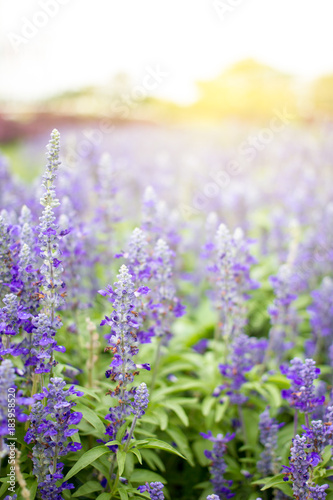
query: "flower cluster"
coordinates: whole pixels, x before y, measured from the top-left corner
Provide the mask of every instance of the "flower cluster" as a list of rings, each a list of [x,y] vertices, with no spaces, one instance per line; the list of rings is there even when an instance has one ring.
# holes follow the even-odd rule
[[[152,271],[152,284],[151,282],[152,296],[148,307],[152,310],[152,319],[154,324],[153,328],[155,336],[161,338],[163,343],[167,344],[171,337],[171,325],[174,317],[182,317],[185,313],[185,306],[181,304],[180,300],[176,295],[176,291],[173,279],[173,259],[174,253],[163,239],[159,239],[156,244],[153,251],[153,257],[151,265]]]
[[[28,366],[35,366],[35,373],[48,373],[56,363],[53,357],[53,350],[66,351],[63,346],[58,347],[55,338],[56,330],[60,328],[61,324],[60,318],[56,314],[56,310],[62,304],[64,295],[61,291],[65,286],[60,276],[63,270],[60,259],[59,238],[66,233],[62,232],[58,233],[58,227],[55,220],[54,208],[59,205],[59,201],[56,197],[54,183],[60,163],[59,159],[60,137],[58,130],[53,130],[48,147],[47,157],[48,161],[44,175],[42,185],[45,191],[40,203],[44,208],[40,220],[39,233],[40,257],[44,260],[40,269],[42,290],[40,294],[42,309],[33,321],[34,329],[33,347],[31,351],[31,356],[28,362]]]
[[[74,385],[65,390],[66,382],[61,378],[51,378],[47,389],[43,387],[42,392],[35,395],[30,417],[30,426],[25,437],[26,444],[33,444],[33,473],[37,477],[40,494],[43,500],[61,499],[61,492],[66,489],[70,489],[75,486],[66,482],[59,485],[56,483],[64,478],[62,472],[64,466],[63,462],[58,462],[58,458],[67,454],[81,449],[81,444],[73,442],[68,442],[68,438],[77,432],[77,428],[71,427],[80,423],[82,416],[80,412],[71,412],[76,403],[68,399],[73,395],[82,396],[82,392],[75,390]],[[46,407],[40,401],[46,398]]]
[[[233,482],[231,480],[227,480],[223,477],[226,471],[226,465],[224,457],[227,448],[226,444],[234,438],[234,434],[227,433],[224,437],[220,434],[213,438],[212,432],[208,430],[208,434],[200,433],[202,437],[213,442],[213,447],[212,451],[205,450],[205,456],[212,461],[210,469],[211,477],[212,475],[211,481],[213,488],[215,494],[228,499],[233,497],[234,493],[231,492],[230,488]]]
[[[98,291],[101,295],[109,297],[114,309],[110,317],[105,317],[101,324],[102,325],[108,324],[111,328],[111,332],[106,336],[109,341],[109,346],[105,349],[113,353],[113,358],[109,370],[107,370],[106,375],[112,381],[117,382],[116,389],[108,391],[110,395],[118,400],[118,405],[109,409],[110,413],[105,418],[111,422],[106,429],[106,434],[110,436],[114,439],[119,428],[125,421],[125,417],[132,413],[132,399],[135,394],[135,388],[127,389],[127,386],[133,382],[135,376],[138,372],[138,368],[150,369],[149,364],[139,365],[134,363],[133,358],[139,351],[136,332],[138,325],[134,308],[134,300],[135,296],[133,283],[127,267],[124,264],[120,269],[118,280],[114,285],[114,290],[110,286],[105,290]]]
[[[290,362],[290,366],[282,366],[280,367],[282,374],[286,375],[291,381],[291,385],[290,389],[282,390],[282,397],[286,399],[292,407],[305,413],[312,413],[316,407],[322,405],[325,400],[325,396],[315,397],[315,391],[314,380],[318,378],[320,370],[312,359],[306,359],[304,364],[300,358],[295,358]]]
[[[208,269],[210,273],[214,288],[213,293],[213,302],[216,308],[219,312],[219,322],[220,332],[223,337],[236,336],[242,332],[246,322],[246,312],[245,301],[249,298],[248,291],[258,288],[258,284],[250,278],[250,273],[251,265],[256,262],[249,252],[249,242],[244,237],[242,230],[238,228],[232,237],[227,227],[223,224],[220,224],[215,235],[215,243],[208,247],[212,262]]]
[[[146,492],[150,495],[150,499],[153,500],[164,500],[164,495],[162,489],[163,491],[164,485],[160,482],[152,482],[150,483],[146,482],[145,485],[140,486],[137,488],[141,493]]]
[[[271,276],[270,280],[272,284],[275,296],[273,304],[267,309],[270,316],[272,326],[269,333],[269,350],[275,353],[280,359],[284,351],[291,347],[290,339],[295,339],[298,330],[299,318],[296,310],[293,308],[292,303],[296,300],[297,296],[293,291],[292,280],[292,272],[289,266],[285,265],[280,267],[277,276]]]
[[[7,287],[11,280],[11,274],[12,260],[10,244],[11,242],[9,231],[10,229],[3,216],[0,215],[0,298],[6,294]]]
[[[260,473],[265,477],[272,474],[272,475],[277,473],[277,469],[278,461],[276,454],[277,448],[277,435],[278,431],[284,424],[279,424],[275,419],[270,417],[269,412],[269,408],[266,408],[264,412],[260,416],[259,426],[260,436],[260,442],[264,445],[264,449],[260,456],[260,459],[257,466]]]
[[[48,161],[44,175],[42,185],[45,190],[43,197],[39,200],[44,209],[40,221],[39,231],[40,255],[43,260],[41,268],[43,291],[43,295],[42,304],[44,308],[44,312],[48,312],[52,323],[54,320],[54,313],[63,300],[60,291],[64,287],[64,283],[60,277],[63,270],[60,259],[59,240],[58,227],[55,222],[56,218],[54,212],[54,208],[59,206],[60,202],[56,197],[54,184],[60,163],[59,159],[60,139],[60,134],[56,129],[51,134],[51,139],[48,145],[48,152],[47,157]]]
[[[246,381],[246,373],[250,371],[256,364],[262,363],[267,345],[266,339],[258,339],[254,337],[249,337],[245,334],[240,334],[234,338],[234,339],[230,346],[230,352],[229,354],[230,362],[226,364],[220,364],[219,369],[222,376],[228,379],[225,383],[217,387],[213,394],[215,397],[219,397],[222,391],[227,395],[230,396],[230,401],[235,404],[242,404],[248,399],[241,391],[242,386]]]
[[[325,499],[326,495],[325,491],[329,486],[326,484],[320,486],[313,483],[312,478],[312,471],[321,461],[321,455],[315,450],[314,443],[310,432],[302,436],[296,435],[292,441],[291,454],[289,458],[290,466],[283,466],[285,473],[284,481],[291,479],[293,492],[295,497],[300,499],[311,498],[316,500]]]
[[[329,277],[325,277],[322,282],[320,287],[312,292],[311,295],[313,300],[312,304],[307,308],[310,315],[310,325],[311,323],[313,337],[307,343],[307,351],[313,356],[320,352],[320,347],[329,348],[332,343],[331,338],[333,331],[333,280]]]
[[[4,436],[8,435],[8,389],[15,387],[15,370],[11,361],[9,360],[3,360],[0,365],[0,429],[0,460],[7,455],[8,451],[8,447],[4,441]]]

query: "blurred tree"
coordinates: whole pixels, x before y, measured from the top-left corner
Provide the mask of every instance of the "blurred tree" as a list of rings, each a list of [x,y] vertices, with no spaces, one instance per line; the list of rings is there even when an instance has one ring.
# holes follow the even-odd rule
[[[310,94],[310,98],[313,104],[314,112],[323,115],[333,115],[333,74],[329,74],[317,79],[312,86]]]
[[[261,63],[248,59],[237,63],[229,68],[215,79],[210,81],[197,82],[201,97],[193,107],[193,111],[203,117],[223,118],[227,116],[237,116],[241,118],[269,118],[275,108],[285,107],[291,112],[295,112],[296,104],[296,98],[292,87],[293,81],[292,77]]]

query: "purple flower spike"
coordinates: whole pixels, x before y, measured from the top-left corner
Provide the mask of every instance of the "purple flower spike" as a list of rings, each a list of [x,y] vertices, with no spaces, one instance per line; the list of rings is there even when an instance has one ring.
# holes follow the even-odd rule
[[[163,491],[164,485],[160,482],[151,482],[150,485],[147,481],[144,485],[140,486],[137,488],[141,493],[146,492],[150,495],[150,499],[153,500],[164,500],[164,495],[162,489]]]
[[[211,477],[211,482],[213,486],[214,493],[222,498],[230,499],[235,495],[230,491],[233,481],[225,479],[223,476],[226,470],[226,466],[224,456],[227,449],[226,444],[234,438],[235,434],[231,434],[227,433],[224,437],[219,433],[215,438],[210,430],[208,433],[200,433],[201,436],[213,442],[213,447],[212,451],[205,450],[205,456],[213,462],[210,468]]]
[[[304,363],[298,358],[294,358],[290,363],[291,366],[281,366],[280,368],[282,373],[286,375],[291,381],[291,388],[287,390],[282,390],[282,397],[286,399],[292,407],[306,413],[311,413],[319,406],[323,404],[325,400],[325,396],[315,397],[315,389],[313,381],[319,377],[320,369],[315,366],[315,361],[311,359],[306,359]]]

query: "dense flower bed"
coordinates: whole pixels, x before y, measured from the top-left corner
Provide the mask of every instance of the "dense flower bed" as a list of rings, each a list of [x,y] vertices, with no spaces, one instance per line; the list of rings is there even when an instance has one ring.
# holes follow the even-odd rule
[[[122,130],[108,157],[95,149],[74,165],[61,158],[60,133],[54,129],[47,150],[47,164],[41,181],[26,187],[12,173],[5,159],[0,157],[0,378],[0,418],[1,498],[57,500],[75,498],[104,500],[149,498],[196,499],[329,499],[333,494],[332,470],[333,422],[332,378],[333,358],[333,192],[329,127],[322,127],[320,140],[307,141],[309,130],[292,130],[225,184],[216,197],[202,173],[205,160],[214,164],[215,179],[221,179],[221,165],[230,160],[230,152],[215,144],[195,144],[192,158],[181,147],[183,137],[174,140],[170,155],[157,154],[153,144],[142,146],[142,132]],[[151,133],[162,148],[166,148],[157,131]]]

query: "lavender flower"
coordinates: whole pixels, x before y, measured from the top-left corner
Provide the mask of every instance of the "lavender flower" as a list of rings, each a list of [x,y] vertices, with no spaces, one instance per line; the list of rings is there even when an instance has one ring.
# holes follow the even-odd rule
[[[8,389],[15,387],[15,371],[13,365],[11,361],[6,359],[1,362],[0,367],[0,431],[0,460],[8,454],[9,449],[4,440],[4,436],[8,434]]]
[[[164,495],[162,489],[163,491],[164,485],[160,482],[152,482],[150,483],[146,482],[145,485],[140,486],[137,488],[141,493],[146,492],[150,495],[150,499],[153,500],[164,500]]]
[[[302,436],[296,435],[293,441],[293,445],[291,448],[291,456],[289,457],[290,467],[284,466],[285,472],[284,481],[292,480],[292,487],[295,498],[300,498],[325,499],[326,495],[325,491],[328,487],[327,484],[320,486],[314,484],[311,480],[312,470],[321,462],[321,455],[312,450],[314,449],[308,434]]]
[[[248,399],[241,391],[241,387],[246,381],[246,373],[250,371],[256,363],[257,364],[262,363],[267,343],[266,339],[258,339],[254,337],[249,337],[245,334],[239,334],[231,343],[229,356],[230,362],[226,364],[220,364],[219,367],[221,374],[229,380],[215,389],[213,396],[218,397],[223,390],[226,395],[230,396],[230,401],[235,404],[242,404]]]
[[[333,329],[333,280],[329,277],[325,277],[322,282],[319,288],[311,293],[313,300],[312,304],[308,308],[310,315],[310,322],[313,334],[313,338],[312,343],[314,344],[313,355],[317,354],[321,347],[325,347],[328,348],[332,337]]]
[[[278,473],[277,469],[278,464],[278,460],[276,455],[277,445],[277,437],[278,429],[282,427],[284,424],[279,424],[275,419],[270,417],[268,408],[260,415],[259,427],[260,433],[260,441],[264,446],[264,451],[261,453],[259,462],[258,463],[258,470],[262,475],[264,477]]]
[[[133,406],[133,412],[137,418],[139,418],[143,416],[148,405],[149,401],[149,395],[147,387],[145,383],[141,383],[138,387],[135,392]]]
[[[45,313],[51,318],[51,326],[54,320],[55,311],[63,301],[60,291],[64,286],[60,276],[63,269],[59,260],[60,255],[59,246],[59,236],[57,232],[58,227],[55,222],[54,208],[60,204],[55,193],[54,183],[60,163],[59,158],[59,142],[60,136],[58,130],[53,130],[49,144],[47,157],[48,161],[42,185],[46,191],[40,201],[41,205],[44,206],[43,212],[40,218],[40,255],[43,260],[41,268],[41,273],[43,277],[43,288],[44,296],[42,302]]]
[[[152,312],[152,317],[154,324],[154,332],[156,336],[161,338],[163,343],[167,344],[172,336],[171,329],[172,319],[175,317],[180,317],[184,315],[185,309],[176,295],[176,290],[173,281],[173,252],[163,239],[159,239],[156,244],[154,249],[151,267],[153,275],[151,286],[152,290],[152,297],[149,306]]]
[[[114,285],[114,290],[110,287],[99,292],[104,296],[109,296],[114,309],[110,317],[105,317],[101,324],[102,325],[108,324],[111,328],[111,333],[107,336],[110,345],[107,349],[113,352],[113,359],[110,366],[111,367],[106,373],[107,378],[118,382],[114,391],[110,390],[109,394],[118,400],[119,405],[115,407],[110,407],[110,412],[105,418],[111,422],[106,429],[106,434],[110,436],[114,439],[119,428],[125,421],[125,417],[131,414],[132,410],[132,398],[135,394],[135,388],[127,389],[128,384],[132,383],[138,368],[150,369],[149,364],[141,365],[136,365],[132,358],[139,352],[136,333],[138,326],[136,319],[133,302],[135,297],[132,279],[127,267],[124,264],[120,269],[118,280]]]
[[[273,305],[268,308],[272,326],[269,335],[269,352],[274,352],[281,360],[281,354],[290,347],[290,340],[296,337],[298,330],[299,318],[297,312],[292,306],[292,302],[296,300],[297,296],[293,291],[292,274],[290,267],[286,265],[280,267],[279,271],[277,276],[272,276],[270,280],[273,286],[275,297]]]
[[[259,285],[250,278],[250,270],[251,266],[255,261],[249,251],[249,242],[245,240],[242,230],[238,228],[232,237],[227,227],[221,223],[216,233],[215,240],[213,258],[212,264],[208,267],[214,287],[213,294],[213,302],[219,313],[219,326],[221,336],[227,338],[236,336],[242,332],[246,322],[246,312],[245,302],[249,297],[248,290],[257,288]]]
[[[20,344],[15,345],[14,343],[10,344],[10,338],[18,335],[22,326],[25,325],[26,321],[30,318],[31,314],[26,312],[25,307],[19,304],[19,300],[16,294],[9,293],[3,299],[4,307],[0,309],[0,332],[1,336],[0,345],[0,355],[13,354],[11,355],[17,356],[26,354],[24,347]]]
[[[220,497],[214,494],[210,495],[208,495],[206,500],[220,500]]]
[[[60,500],[62,491],[66,489],[70,489],[75,486],[64,481],[59,487],[56,483],[64,478],[62,472],[64,465],[62,462],[57,462],[59,457],[64,456],[70,452],[80,450],[82,446],[78,443],[68,442],[68,438],[78,431],[70,426],[79,424],[82,417],[81,412],[70,412],[76,403],[68,400],[71,395],[83,396],[83,393],[75,390],[73,386],[66,390],[64,388],[67,383],[60,378],[51,378],[47,390],[44,386],[42,392],[34,396],[35,402],[32,407],[31,415],[29,417],[31,424],[25,437],[26,443],[33,444],[33,473],[37,477],[39,490],[42,500]],[[46,398],[47,402],[45,407],[40,401]]]
[[[201,432],[200,435],[214,443],[212,451],[205,450],[205,456],[213,462],[210,468],[211,477],[212,475],[211,481],[213,485],[213,489],[215,494],[228,499],[233,497],[234,493],[231,492],[230,488],[233,482],[232,480],[226,480],[223,476],[226,470],[226,466],[224,456],[227,449],[226,444],[234,438],[234,434],[227,433],[223,438],[223,434],[218,434],[216,438],[213,436],[211,430],[207,434]]]
[[[148,244],[145,232],[138,228],[135,228],[131,235],[128,247],[128,252],[122,255],[127,258],[129,272],[132,276],[135,289],[133,302],[137,313],[138,330],[137,335],[140,343],[150,343],[154,333],[153,328],[144,327],[149,312],[142,296],[147,294],[150,290],[147,286],[141,286],[144,285],[148,285],[151,278],[152,277],[150,265],[150,259],[148,251]]]
[[[317,406],[323,405],[326,396],[315,397],[315,388],[312,382],[319,377],[320,369],[315,367],[315,362],[311,359],[306,359],[304,363],[299,358],[295,358],[290,362],[291,366],[281,366],[281,372],[287,376],[287,378],[291,380],[291,388],[287,390],[282,390],[282,397],[288,400],[289,404],[298,410],[307,414],[313,412]]]
[[[29,366],[35,366],[35,373],[39,374],[44,373],[49,373],[56,362],[53,357],[54,351],[65,352],[65,346],[59,346],[55,338],[56,331],[61,325],[60,318],[55,317],[52,326],[51,324],[49,316],[41,312],[32,321],[34,328],[33,344],[31,350],[29,359],[26,364]]]
[[[8,225],[2,216],[0,216],[0,299],[6,292],[6,285],[11,279],[11,275],[10,271],[12,266],[12,262],[10,244],[10,238],[9,229]]]
[[[58,347],[55,338],[56,330],[60,328],[61,324],[60,318],[55,315],[56,310],[62,303],[64,294],[60,291],[64,288],[64,284],[60,277],[63,270],[60,259],[59,240],[60,235],[57,231],[58,227],[55,222],[54,208],[59,205],[59,201],[56,197],[54,183],[60,163],[59,158],[59,142],[60,136],[58,130],[54,130],[51,134],[51,139],[48,145],[48,161],[44,175],[42,185],[46,191],[40,201],[41,205],[44,206],[43,212],[40,218],[39,234],[40,252],[43,263],[40,270],[42,278],[42,291],[41,298],[42,310],[33,321],[35,327],[33,344],[32,355],[28,363],[36,366],[36,373],[50,372],[55,363],[53,356],[53,350],[65,351],[64,347]]]

